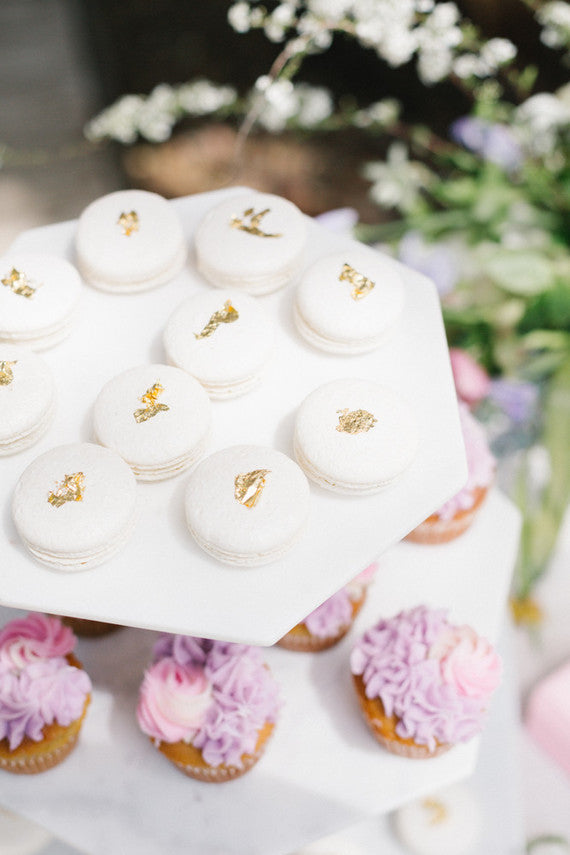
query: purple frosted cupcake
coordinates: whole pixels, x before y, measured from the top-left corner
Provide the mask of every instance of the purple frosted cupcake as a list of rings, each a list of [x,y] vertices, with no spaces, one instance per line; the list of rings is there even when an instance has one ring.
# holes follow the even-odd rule
[[[188,776],[205,782],[224,782],[240,776],[250,769],[260,758],[273,731],[279,707],[278,687],[264,661],[260,649],[250,646],[177,635],[163,637],[155,646],[153,663],[145,674],[140,693],[137,715],[140,728],[166,757]]]
[[[13,620],[0,631],[0,768],[16,774],[30,774],[43,772],[63,761],[75,746],[90,699],[91,685],[90,679],[72,653],[76,640],[71,630],[63,625],[58,618],[32,613],[25,618]]]
[[[468,741],[482,730],[491,695],[500,681],[501,661],[488,641],[480,637],[469,626],[455,626],[448,621],[445,610],[419,606],[411,610],[401,612],[392,619],[380,621],[366,632],[354,647],[351,657],[351,669],[359,701],[366,720],[379,743],[393,753],[408,757],[425,758],[436,756],[458,743]]]
[[[295,626],[277,642],[278,645],[289,650],[300,652],[318,652],[332,647],[346,635],[365,601],[368,587],[378,566],[374,562],[363,571],[351,582],[320,605],[301,622]]]

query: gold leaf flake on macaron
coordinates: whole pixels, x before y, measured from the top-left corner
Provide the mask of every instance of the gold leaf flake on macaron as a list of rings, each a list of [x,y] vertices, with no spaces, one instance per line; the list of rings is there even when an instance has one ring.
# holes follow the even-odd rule
[[[158,382],[150,387],[140,399],[145,407],[136,410],[133,415],[137,423],[142,423],[155,416],[160,412],[168,411],[170,409],[168,405],[157,402],[158,397],[163,393],[164,387]]]
[[[422,805],[426,810],[431,812],[432,815],[429,821],[429,825],[438,825],[445,821],[448,817],[448,810],[443,802],[433,797],[428,797],[423,800]]]
[[[58,508],[69,502],[77,502],[83,500],[83,495],[85,476],[83,472],[78,472],[71,475],[65,475],[63,480],[54,491],[50,492],[48,496],[48,502],[55,507]]]
[[[230,226],[237,229],[244,231],[252,235],[265,238],[277,238],[282,237],[282,234],[264,232],[260,226],[261,221],[270,211],[269,207],[256,214],[253,207],[245,210],[241,217],[234,215],[230,221]],[[249,218],[249,223],[244,222],[244,218]]]
[[[370,293],[375,286],[375,282],[365,276],[361,273],[357,271],[349,264],[345,263],[339,276],[339,281],[344,281],[348,282],[352,285],[351,294],[352,299],[356,300],[360,300]]]
[[[336,410],[339,415],[339,423],[336,427],[336,431],[352,434],[357,434],[367,432],[372,429],[378,420],[368,411],[361,409],[350,411],[346,408],[341,410]]]
[[[12,383],[14,379],[14,376],[12,366],[17,364],[18,360],[12,361],[4,361],[0,360],[0,386],[6,386]]]
[[[245,473],[238,474],[234,480],[234,498],[241,504],[249,508],[255,507],[258,502],[266,483],[266,477],[271,471],[263,468]]]
[[[239,311],[232,306],[231,301],[227,300],[224,304],[223,308],[213,313],[209,320],[200,333],[194,333],[195,339],[202,339],[211,336],[220,324],[233,323],[239,319]]]
[[[27,277],[25,273],[19,271],[15,268],[12,268],[11,270],[1,281],[3,285],[11,289],[13,293],[26,298],[31,299],[34,295],[39,285],[34,283],[35,287],[31,285],[31,280]]]
[[[121,227],[123,234],[128,237],[139,230],[140,224],[138,214],[133,209],[129,212],[122,212],[119,217],[117,224]]]

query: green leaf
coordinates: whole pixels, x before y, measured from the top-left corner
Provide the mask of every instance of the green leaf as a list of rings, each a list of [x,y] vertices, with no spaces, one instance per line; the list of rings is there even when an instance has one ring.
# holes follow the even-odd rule
[[[552,285],[554,277],[553,267],[550,261],[540,252],[529,250],[517,250],[499,249],[485,262],[485,272],[497,285],[507,292],[518,295],[534,295],[546,290]]]
[[[570,284],[558,281],[553,288],[538,295],[530,301],[517,329],[521,333],[526,333],[536,329],[555,330],[570,332]]]

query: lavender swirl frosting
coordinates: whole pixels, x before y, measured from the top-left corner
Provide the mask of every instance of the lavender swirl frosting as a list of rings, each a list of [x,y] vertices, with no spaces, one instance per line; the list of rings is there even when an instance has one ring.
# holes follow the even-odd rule
[[[496,461],[489,448],[483,427],[472,415],[466,404],[459,402],[459,409],[460,423],[465,446],[468,469],[468,477],[465,486],[441,507],[437,510],[437,515],[440,519],[449,520],[458,512],[469,509],[473,506],[475,499],[474,491],[478,488],[486,488],[492,483],[494,476]]]
[[[351,669],[353,674],[362,676],[367,698],[379,698],[388,717],[396,716],[396,734],[403,739],[411,739],[433,751],[438,743],[452,744],[469,740],[482,729],[489,697],[500,681],[501,662],[488,641],[477,636],[471,628],[464,626],[457,627],[449,623],[445,611],[420,607],[403,612],[388,620],[381,620],[364,634],[351,653]]]
[[[87,695],[91,690],[91,683],[86,673],[81,669],[70,665],[66,657],[75,645],[75,635],[56,618],[31,613],[27,618],[11,621],[0,633],[0,740],[7,739],[11,751],[15,750],[26,736],[36,742],[42,740],[44,727],[55,722],[66,727],[81,716]]]
[[[201,750],[204,759],[212,768],[224,764],[242,768],[242,754],[254,753],[260,729],[268,722],[275,722],[279,708],[278,687],[264,663],[260,650],[251,646],[178,635],[162,637],[154,647],[154,663],[148,671],[142,686],[137,715],[142,731],[156,740],[168,742],[183,739]],[[159,682],[149,683],[147,676],[157,666],[170,665],[177,676],[177,682],[196,712],[190,715],[170,699],[166,702],[167,687]],[[158,708],[161,714],[150,717],[149,712]],[[207,685],[207,694],[202,682],[205,677]],[[197,687],[193,692],[190,683]],[[186,731],[183,736],[179,727]]]
[[[362,598],[378,566],[374,562],[363,571],[350,583],[326,600],[305,618],[303,622],[308,631],[314,636],[320,638],[327,638],[337,634],[351,623],[353,615],[353,603]]]

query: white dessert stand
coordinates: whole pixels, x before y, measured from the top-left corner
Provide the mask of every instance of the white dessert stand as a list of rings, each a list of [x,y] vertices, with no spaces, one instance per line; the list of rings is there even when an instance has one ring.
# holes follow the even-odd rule
[[[130,628],[96,640],[80,640],[78,654],[94,681],[93,700],[76,749],[62,765],[38,777],[0,774],[0,803],[42,824],[70,844],[95,855],[285,855],[318,838],[376,816],[471,775],[478,755],[479,739],[457,747],[437,759],[415,761],[390,755],[377,745],[361,716],[351,684],[348,660],[354,639],[378,618],[421,603],[449,608],[452,621],[468,623],[493,641],[497,640],[518,543],[521,516],[512,504],[496,490],[488,498],[470,530],[459,539],[442,546],[394,545],[381,559],[365,605],[349,635],[338,646],[320,654],[298,654],[272,647],[265,652],[267,660],[282,689],[283,705],[280,718],[264,757],[248,775],[224,785],[205,784],[186,778],[159,753],[138,729],[135,718],[138,689],[156,634]],[[10,610],[0,608],[0,624],[15,616]]]
[[[57,378],[59,404],[56,418],[47,435],[30,450],[0,460],[0,507],[4,516],[0,530],[0,604],[134,626],[264,645],[271,644],[456,492],[466,480],[466,466],[446,343],[436,289],[428,279],[386,257],[386,264],[398,266],[406,286],[406,304],[401,322],[385,345],[369,354],[350,357],[329,356],[312,349],[296,333],[292,320],[293,285],[261,300],[277,321],[276,354],[259,388],[235,400],[213,403],[214,433],[211,450],[239,443],[267,444],[291,455],[294,417],[298,404],[314,387],[340,376],[369,378],[400,392],[414,407],[422,433],[419,455],[400,481],[374,496],[346,498],[313,486],[310,519],[304,538],[281,560],[260,568],[237,569],[220,564],[196,546],[184,522],[183,498],[187,475],[160,483],[139,485],[140,519],[132,539],[121,553],[97,569],[73,573],[53,572],[34,562],[19,540],[10,515],[11,494],[21,472],[37,454],[62,443],[92,440],[91,406],[103,383],[120,371],[139,364],[165,361],[161,333],[172,310],[188,295],[210,287],[194,270],[192,250],[187,268],[170,284],[140,295],[112,295],[85,287],[79,321],[68,339],[43,355]],[[75,221],[26,231],[14,242],[12,250],[51,252],[73,260]],[[243,187],[173,200],[189,242],[204,213],[229,194],[243,193]],[[352,241],[329,234],[311,220],[306,264],[345,247],[349,259]]]

